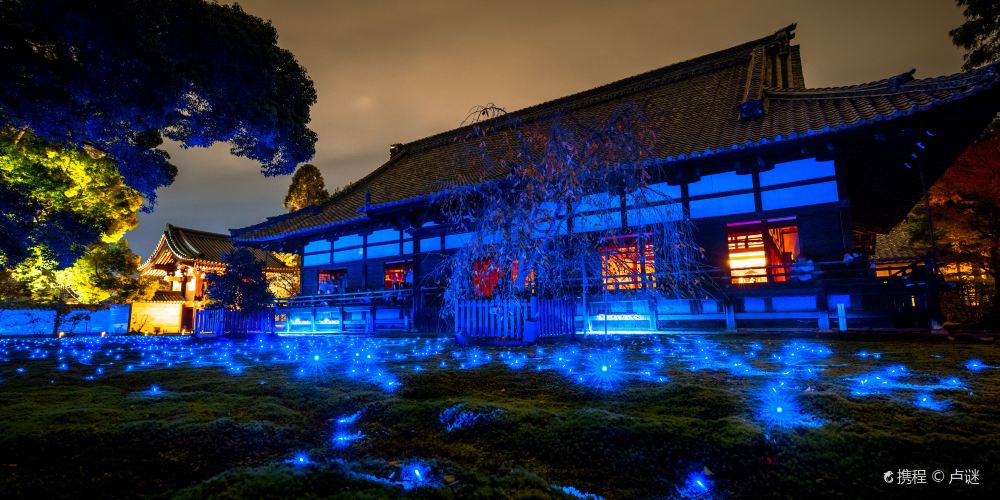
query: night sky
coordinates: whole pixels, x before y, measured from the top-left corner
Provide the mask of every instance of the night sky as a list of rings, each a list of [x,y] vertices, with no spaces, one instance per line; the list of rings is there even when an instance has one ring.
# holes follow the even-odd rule
[[[464,1],[378,2],[248,0],[239,2],[248,13],[271,20],[279,32],[279,45],[293,52],[315,83],[319,98],[312,110],[311,128],[320,135],[313,163],[322,170],[328,190],[359,178],[386,161],[390,143],[405,143],[458,126],[473,106],[491,103],[514,110],[765,36],[791,23],[798,23],[794,43],[801,44],[806,86],[821,87],[869,82],[916,68],[916,78],[954,73],[961,68],[961,51],[952,45],[946,32],[962,23],[961,10],[950,0],[651,1],[641,2],[507,0],[489,3]],[[172,145],[167,148],[180,171],[174,185],[160,190],[155,212],[140,215],[141,226],[126,236],[136,253],[147,258],[166,223],[220,232],[252,224],[285,211],[281,204],[291,176],[263,178],[254,162],[230,156],[224,144],[208,149],[182,150]]]

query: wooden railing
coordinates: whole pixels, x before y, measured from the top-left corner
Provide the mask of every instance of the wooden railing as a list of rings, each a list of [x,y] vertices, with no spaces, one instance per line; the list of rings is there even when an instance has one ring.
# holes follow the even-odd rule
[[[469,340],[484,340],[507,341],[522,343],[532,343],[538,339],[573,335],[575,328],[575,302],[571,299],[542,299],[533,298],[504,300],[494,299],[472,299],[460,302],[455,309],[455,325],[456,333]]]
[[[195,320],[194,333],[199,334],[210,333],[214,334],[235,333],[266,333],[273,334],[275,330],[275,312],[273,308],[267,308],[258,311],[248,312],[223,309],[214,309],[200,310],[196,312]]]
[[[909,257],[889,259],[863,259],[850,262],[838,261],[802,261],[784,265],[757,266],[737,269],[720,268],[689,272],[691,281],[707,278],[720,286],[753,287],[765,283],[815,283],[819,281],[838,283],[848,283],[852,281],[863,281],[888,283],[894,280],[904,280],[908,282],[920,282],[926,279],[929,272],[925,259]],[[662,271],[643,274],[639,273],[615,275],[591,279],[588,286],[592,289],[602,289],[610,291],[630,292],[648,288],[658,288],[670,278],[674,281],[683,281],[683,276],[666,276]],[[566,282],[571,286],[580,286],[585,283],[582,277]],[[740,278],[757,278],[756,283],[744,281]]]
[[[412,290],[408,288],[401,289],[362,291],[358,292],[296,296],[275,300],[275,305],[280,308],[291,307],[313,307],[358,305],[380,303],[408,303],[412,301]]]

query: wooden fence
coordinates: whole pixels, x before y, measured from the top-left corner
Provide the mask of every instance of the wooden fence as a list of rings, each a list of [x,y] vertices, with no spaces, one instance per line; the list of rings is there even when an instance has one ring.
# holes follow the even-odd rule
[[[538,339],[572,335],[574,331],[574,302],[569,299],[533,299],[527,300],[508,300],[474,299],[461,302],[455,309],[455,327],[457,333],[470,340],[503,341],[521,343],[532,343]]]
[[[543,338],[569,336],[575,334],[575,303],[572,299],[559,298],[555,299],[536,299],[536,316],[538,324],[538,336]]]
[[[219,334],[228,333],[266,333],[273,334],[275,330],[275,312],[272,307],[258,311],[248,312],[220,309],[200,310],[196,312],[194,333],[198,334],[209,333]]]

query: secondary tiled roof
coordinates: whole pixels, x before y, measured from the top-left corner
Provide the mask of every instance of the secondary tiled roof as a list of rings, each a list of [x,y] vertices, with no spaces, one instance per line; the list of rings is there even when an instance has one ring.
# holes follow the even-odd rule
[[[186,302],[183,292],[173,291],[157,290],[148,302],[167,303],[182,303]]]
[[[160,241],[149,260],[143,264],[142,269],[148,268],[153,264],[158,264],[160,260],[173,258],[179,261],[196,261],[203,264],[223,266],[223,255],[230,253],[235,249],[233,242],[228,235],[180,227],[168,223]],[[265,263],[266,268],[273,270],[288,270],[292,269],[280,260],[270,252],[258,249],[250,248],[256,258]]]
[[[794,24],[772,35],[731,48],[508,114],[524,125],[550,116],[570,116],[581,123],[600,123],[629,102],[654,111],[650,118],[657,133],[652,153],[659,161],[670,162],[713,155],[780,141],[799,138],[898,117],[996,87],[998,83],[995,67],[945,77],[917,80],[909,73],[867,84],[834,88],[808,89],[804,86],[798,47],[788,43],[793,36]],[[468,133],[464,129],[445,132],[398,147],[387,163],[320,205],[270,219],[257,225],[232,231],[235,241],[264,242],[329,228],[366,217],[359,212],[369,196],[371,205],[377,206],[426,197],[463,178],[470,171],[469,154],[461,149],[476,146],[455,139]],[[776,77],[784,68],[788,68],[784,78]],[[496,141],[503,134],[493,133]]]

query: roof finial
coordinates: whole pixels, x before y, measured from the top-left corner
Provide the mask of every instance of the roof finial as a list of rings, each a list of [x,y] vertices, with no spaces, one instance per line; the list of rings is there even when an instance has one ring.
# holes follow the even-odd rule
[[[887,84],[887,89],[891,92],[898,92],[900,87],[900,86],[913,80],[914,78],[915,69],[912,69],[907,72],[894,76],[888,79]]]

